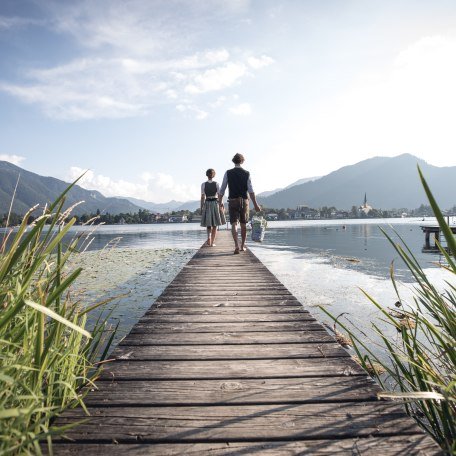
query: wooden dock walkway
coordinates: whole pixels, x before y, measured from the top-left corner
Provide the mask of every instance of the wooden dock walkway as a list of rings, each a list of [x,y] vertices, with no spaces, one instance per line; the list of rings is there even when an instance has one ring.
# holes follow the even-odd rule
[[[438,448],[395,403],[376,400],[378,388],[362,370],[284,286],[250,251],[234,256],[230,233],[221,231],[215,248],[202,247],[113,352],[114,362],[107,364],[95,390],[88,394],[86,402],[91,415],[88,420],[65,434],[70,440],[61,439],[54,444],[54,454],[95,455],[260,455],[335,454],[422,455],[439,454]],[[87,418],[80,408],[66,412],[59,420],[60,426]]]

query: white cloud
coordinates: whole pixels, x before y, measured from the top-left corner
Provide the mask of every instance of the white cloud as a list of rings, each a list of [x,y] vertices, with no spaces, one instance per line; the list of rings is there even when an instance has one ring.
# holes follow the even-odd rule
[[[171,200],[185,201],[198,199],[199,193],[197,186],[180,184],[176,182],[171,175],[164,173],[159,173],[143,172],[134,183],[121,179],[116,180],[101,174],[97,174],[91,170],[86,170],[76,166],[72,166],[69,171],[66,180],[73,181],[85,172],[85,174],[77,184],[89,190],[98,190],[105,196],[118,196],[139,198],[151,202],[160,203],[167,202]]]
[[[212,108],[218,108],[223,105],[227,101],[227,97],[223,95],[221,96],[220,96],[214,101],[208,104]]]
[[[0,30],[4,30],[16,28],[25,27],[32,25],[40,26],[38,25],[44,25],[44,22],[39,20],[29,18],[13,16],[0,16]]]
[[[222,44],[200,49],[201,37],[219,23],[244,15],[249,9],[250,0],[211,0],[188,2],[177,0],[128,0],[107,0],[67,2],[50,0],[41,7],[47,11],[47,27],[53,27],[53,31],[73,39],[78,47],[78,57],[47,68],[32,68],[22,74],[22,80],[15,82],[0,80],[0,89],[26,103],[38,105],[49,117],[67,120],[132,117],[145,115],[163,104],[201,104],[199,99],[213,92],[222,92],[242,83],[246,76],[253,77],[256,71],[274,61],[266,55],[254,56],[251,50],[236,48],[230,49]],[[27,19],[0,17],[0,28],[31,22]],[[200,119],[208,115],[204,110],[195,111],[195,118]],[[205,98],[204,102],[209,108],[214,100]]]
[[[54,17],[57,30],[70,35],[81,45],[91,50],[101,50],[136,56],[146,55],[150,57],[162,53],[172,54],[194,44],[203,29],[217,21],[245,13],[250,4],[249,0],[209,0],[199,1],[165,0],[96,0],[80,0],[76,2],[60,2],[56,0],[48,0],[46,7]]]
[[[230,62],[225,65],[207,70],[192,77],[192,82],[185,87],[185,91],[190,94],[199,94],[208,92],[217,91],[231,87],[241,78],[247,74],[246,66],[242,63],[234,62]]]
[[[6,161],[18,166],[25,160],[25,157],[17,155],[4,154],[0,154],[0,161]]]
[[[259,69],[270,65],[274,63],[274,60],[270,57],[266,55],[261,55],[263,56],[257,57],[252,56],[247,59],[247,63],[254,69]]]
[[[103,118],[121,118],[145,115],[161,104],[185,100],[196,100],[200,95],[227,90],[240,83],[249,73],[246,64],[238,61],[227,61],[221,64],[230,54],[224,49],[217,49],[173,60],[163,61],[151,61],[144,59],[122,58],[83,58],[53,68],[30,70],[27,75],[29,83],[15,84],[0,81],[0,90],[20,99],[25,103],[38,104],[50,118],[73,120]],[[196,118],[201,119],[204,115],[201,109]]]
[[[241,103],[229,109],[230,112],[235,115],[243,116],[247,116],[251,114],[252,113],[252,109],[249,103]]]
[[[184,104],[180,104],[176,106],[177,110],[182,113],[186,113],[190,114],[190,116],[195,118],[198,120],[203,120],[207,118],[209,114],[205,111],[201,109],[198,106],[194,105]]]

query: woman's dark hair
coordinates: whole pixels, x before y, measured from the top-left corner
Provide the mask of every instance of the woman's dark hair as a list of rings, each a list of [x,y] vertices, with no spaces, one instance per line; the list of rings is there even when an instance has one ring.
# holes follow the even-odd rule
[[[242,164],[245,160],[243,155],[239,153],[236,153],[232,159],[232,162],[235,164]]]
[[[206,172],[206,176],[210,179],[214,177],[215,175],[216,174],[214,169],[208,169]]]

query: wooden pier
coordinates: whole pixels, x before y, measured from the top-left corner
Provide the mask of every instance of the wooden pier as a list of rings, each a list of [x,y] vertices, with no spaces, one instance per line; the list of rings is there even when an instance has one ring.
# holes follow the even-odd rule
[[[335,454],[422,455],[439,454],[438,448],[395,403],[377,400],[378,388],[362,370],[284,286],[250,251],[233,256],[232,240],[228,232],[219,232],[217,247],[202,247],[113,352],[114,362],[107,364],[96,388],[85,398],[91,416],[87,417],[81,408],[68,411],[58,420],[59,426],[88,419],[66,433],[68,440],[61,438],[54,444],[54,454],[95,455],[260,455]]]
[[[434,252],[439,251],[438,244],[440,241],[440,237],[441,229],[439,225],[422,225],[421,228],[425,235],[425,244],[422,250],[424,252]],[[449,227],[453,234],[456,234],[456,226],[450,226],[448,218],[448,223]],[[434,244],[431,246],[430,237],[433,233],[434,240]]]

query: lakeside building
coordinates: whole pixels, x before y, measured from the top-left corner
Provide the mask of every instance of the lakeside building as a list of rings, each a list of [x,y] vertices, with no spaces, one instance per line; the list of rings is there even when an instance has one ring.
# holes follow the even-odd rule
[[[179,216],[171,216],[168,221],[171,223],[179,223],[188,222],[188,219],[187,215],[183,215]]]
[[[296,219],[313,219],[311,220],[320,219],[321,217],[320,213],[321,212],[316,209],[311,208],[306,205],[299,205],[294,213],[293,218]]]

